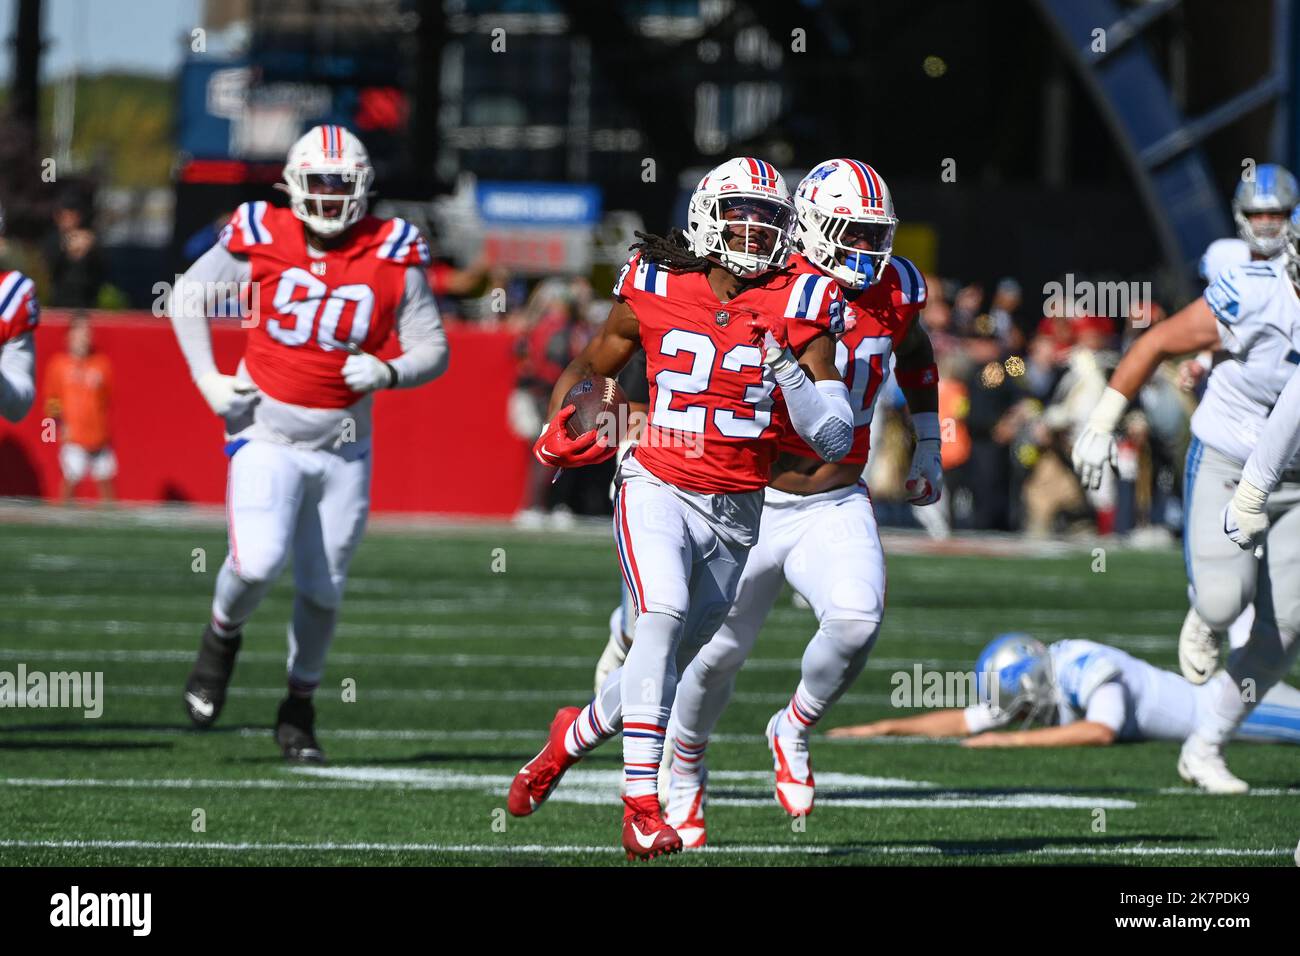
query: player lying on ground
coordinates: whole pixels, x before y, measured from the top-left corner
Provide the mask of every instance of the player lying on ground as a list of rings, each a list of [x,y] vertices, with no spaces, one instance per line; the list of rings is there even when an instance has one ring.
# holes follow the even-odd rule
[[[211,615],[182,698],[194,725],[209,728],[221,714],[245,624],[292,556],[296,592],[288,634],[288,690],[276,717],[276,739],[286,760],[322,763],[323,753],[315,737],[312,695],[321,680],[352,556],[363,534],[369,507],[372,393],[382,388],[419,386],[439,376],[449,363],[446,337],[423,271],[429,256],[417,229],[401,219],[380,219],[366,214],[373,173],[365,148],[350,131],[336,125],[309,130],[290,150],[284,170],[290,209],[257,202],[240,205],[216,244],[190,267],[172,296],[171,319],[196,385],[227,431],[229,552],[218,573]],[[214,290],[252,281],[261,307],[236,375],[221,374],[213,359],[205,300]],[[375,356],[395,329],[404,354],[386,362]]]
[[[39,320],[39,309],[32,280],[20,272],[0,270],[0,416],[12,422],[18,422],[26,415],[35,398],[35,349],[34,332]],[[3,233],[4,220],[3,209],[0,207],[0,234]]]
[[[1287,222],[1300,200],[1300,186],[1288,170],[1276,164],[1263,164],[1244,173],[1233,195],[1232,208],[1238,232],[1237,238],[1217,239],[1208,246],[1200,262],[1200,274],[1211,286],[1228,267],[1254,262],[1284,259],[1286,254]],[[1186,617],[1179,639],[1179,662],[1183,675],[1193,683],[1204,683],[1218,670],[1224,633],[1213,629],[1198,615],[1193,604]],[[1180,366],[1180,373],[1186,377],[1190,391],[1212,369],[1215,354],[1207,350]],[[1234,646],[1244,643],[1253,623],[1253,605],[1248,605],[1227,629]]]
[[[1214,706],[1213,685],[1197,685],[1115,648],[1085,640],[1063,640],[1047,646],[1023,633],[1001,635],[982,651],[975,666],[981,701],[971,707],[939,710],[924,714],[832,729],[827,736],[842,738],[889,736],[966,737],[964,747],[1057,747],[1099,745],[1142,740],[1185,740],[1202,715]],[[1300,690],[1278,683],[1235,732],[1237,739],[1300,744]],[[1020,721],[1020,729],[994,732]]]
[[[661,819],[656,780],[678,675],[678,654],[684,661],[717,630],[734,598],[736,584],[757,533],[764,489],[777,453],[781,427],[773,391],[778,385],[793,428],[826,460],[842,459],[853,443],[847,391],[834,363],[834,334],[843,330],[842,301],[832,281],[816,273],[787,268],[795,215],[788,190],[776,169],[761,160],[738,157],[707,173],[690,198],[686,236],[644,237],[614,286],[615,305],[601,331],[561,377],[553,391],[550,422],[534,449],[541,461],[566,468],[599,461],[614,453],[595,429],[570,439],[565,426],[573,407],[558,408],[572,386],[593,375],[611,376],[623,368],[639,344],[646,350],[651,416],[639,443],[618,465],[615,531],[620,562],[637,611],[633,643],[623,666],[611,674],[589,706],[558,711],[545,748],[519,772],[510,790],[509,809],[516,815],[530,814],[545,800],[565,770],[584,754],[623,729],[625,793],[623,844],[630,857],[645,858],[682,849],[681,837]]]
[[[1085,484],[1095,485],[1116,460],[1114,428],[1128,403],[1164,358],[1201,349],[1223,349],[1230,355],[1211,372],[1204,398],[1193,416],[1185,477],[1185,553],[1197,614],[1213,631],[1223,632],[1253,600],[1256,612],[1248,643],[1229,654],[1226,670],[1211,679],[1214,705],[1203,712],[1179,755],[1180,776],[1213,792],[1244,792],[1249,786],[1227,770],[1222,748],[1268,689],[1286,673],[1300,646],[1300,495],[1300,462],[1293,462],[1268,504],[1271,522],[1262,559],[1237,547],[1224,535],[1223,512],[1241,478],[1243,465],[1300,359],[1300,250],[1296,245],[1300,222],[1294,212],[1288,226],[1287,254],[1283,262],[1261,262],[1231,267],[1195,302],[1142,335],[1123,358],[1073,450],[1074,464]]]
[[[885,565],[869,491],[861,476],[868,457],[874,400],[891,373],[891,352],[897,359],[896,375],[906,397],[918,437],[906,491],[912,504],[929,505],[939,500],[942,486],[936,371],[930,340],[917,316],[925,301],[925,285],[918,268],[891,252],[897,220],[889,190],[874,168],[854,159],[835,159],[818,164],[799,185],[795,194],[802,262],[837,281],[846,300],[846,331],[836,346],[836,363],[849,389],[855,436],[852,452],[836,463],[825,462],[796,435],[787,430],[766,493],[759,536],[741,576],[733,606],[718,633],[701,650],[682,675],[669,727],[672,746],[666,816],[689,848],[705,845],[706,744],[730,699],[737,674],[750,653],[785,579],[810,602],[819,624],[802,658],[801,678],[788,705],[771,716],[765,731],[775,768],[775,797],[788,814],[799,817],[812,812],[815,790],[808,741],[816,724],[859,676],[879,632],[884,608]]]

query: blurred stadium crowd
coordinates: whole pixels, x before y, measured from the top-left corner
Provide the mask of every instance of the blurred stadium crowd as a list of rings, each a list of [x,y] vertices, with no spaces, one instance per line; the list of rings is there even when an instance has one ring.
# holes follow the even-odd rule
[[[1181,533],[1181,471],[1204,365],[1192,360],[1164,368],[1125,421],[1118,480],[1085,494],[1070,466],[1070,446],[1125,348],[1142,329],[1165,318],[1169,311],[1156,301],[1136,302],[1124,322],[1058,302],[1006,276],[990,286],[929,273],[929,298],[922,316],[934,344],[939,369],[947,495],[942,508],[912,509],[903,504],[902,484],[911,452],[905,405],[894,383],[880,395],[868,479],[882,524],[923,527],[937,538],[956,530],[1023,532],[1037,537],[1072,532],[1135,534],[1155,542]],[[463,268],[437,255],[426,273],[445,320],[507,332],[516,340],[517,375],[511,400],[502,411],[515,435],[532,442],[555,380],[602,323],[610,305],[604,268],[597,266],[590,277],[557,276],[535,280],[516,276],[482,256]],[[45,304],[82,311],[115,303],[114,285],[98,249],[96,227],[87,198],[72,193],[56,206],[44,241],[21,248],[0,247],[0,257],[35,277]],[[534,467],[517,518],[523,524],[565,526],[576,516],[607,513],[611,463],[564,475],[553,484],[547,471]],[[185,244],[184,257],[192,261],[215,241],[229,214],[210,222]],[[58,412],[62,397],[45,388],[45,413]]]

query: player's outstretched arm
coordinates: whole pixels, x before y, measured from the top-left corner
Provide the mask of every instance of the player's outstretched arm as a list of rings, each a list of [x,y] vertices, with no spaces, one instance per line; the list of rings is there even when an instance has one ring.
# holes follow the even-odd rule
[[[12,422],[20,421],[31,407],[35,396],[35,353],[34,336],[30,331],[11,340],[0,348],[0,416]]]
[[[1062,726],[1034,728],[1015,731],[988,731],[963,741],[962,745],[968,747],[1059,747],[1082,746],[1106,746],[1115,742],[1116,731],[1106,724],[1096,721],[1082,720]]]
[[[1116,456],[1114,433],[1127,405],[1149,379],[1161,362],[1172,356],[1220,348],[1221,343],[1217,320],[1205,297],[1201,297],[1170,318],[1155,325],[1136,340],[1117,367],[1083,430],[1076,439],[1072,453],[1073,463],[1085,487],[1098,489],[1107,466],[1114,467]]]
[[[828,732],[828,736],[840,738],[866,738],[882,736],[963,737],[970,734],[964,711],[960,709],[944,709],[909,717],[880,720],[866,724],[834,728]]]
[[[168,316],[195,383],[214,413],[221,416],[241,415],[259,397],[252,383],[218,372],[213,355],[208,318],[209,303],[217,290],[229,283],[247,282],[252,274],[247,260],[236,256],[219,243],[192,264],[178,281],[168,301]]]
[[[896,358],[895,376],[908,406],[916,436],[916,443],[911,466],[905,485],[909,503],[918,506],[929,505],[941,500],[943,485],[940,424],[938,413],[938,373],[931,341],[919,318],[914,318],[895,352]]]
[[[562,373],[553,389],[548,410],[548,420],[555,416],[565,395],[578,383],[594,375],[613,377],[625,366],[640,345],[639,321],[631,307],[625,302],[615,302],[606,320],[596,335]]]

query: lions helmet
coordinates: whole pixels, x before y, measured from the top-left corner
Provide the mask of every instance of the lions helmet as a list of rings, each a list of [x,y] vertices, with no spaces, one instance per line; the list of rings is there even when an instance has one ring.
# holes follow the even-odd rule
[[[1286,241],[1286,221],[1275,227],[1270,223],[1262,229],[1250,222],[1250,216],[1261,213],[1275,213],[1289,217],[1300,200],[1300,189],[1294,176],[1282,166],[1275,164],[1263,164],[1256,167],[1252,178],[1243,177],[1234,194],[1232,208],[1239,236],[1253,252],[1271,259],[1281,252]]]
[[[1025,725],[1039,722],[1052,713],[1056,705],[1055,684],[1050,652],[1043,643],[1023,633],[1008,633],[999,636],[983,649],[976,662],[976,679],[979,698],[999,718],[1008,719],[1023,715]]]
[[[819,163],[798,185],[794,198],[798,219],[797,234],[805,255],[812,263],[847,288],[859,289],[879,281],[890,259],[897,219],[889,189],[877,172],[865,163],[850,159],[835,159]]]
[[[309,130],[290,148],[283,173],[292,212],[315,233],[326,238],[337,236],[361,219],[366,214],[374,173],[366,149],[357,137],[344,127],[333,125],[322,125]]]
[[[686,234],[694,255],[711,259],[738,276],[754,276],[783,267],[793,249],[794,207],[783,177],[770,163],[751,157],[741,157],[728,160],[706,174],[696,187],[689,202]]]

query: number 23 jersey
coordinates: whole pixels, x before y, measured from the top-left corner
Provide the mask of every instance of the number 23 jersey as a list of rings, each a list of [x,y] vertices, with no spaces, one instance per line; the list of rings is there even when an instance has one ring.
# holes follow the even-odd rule
[[[309,251],[303,225],[290,210],[259,202],[241,204],[221,234],[220,243],[231,253],[247,257],[255,290],[255,327],[250,331],[244,357],[249,376],[262,391],[279,402],[311,408],[338,409],[352,405],[362,397],[347,386],[341,374],[351,344],[370,354],[378,351],[393,331],[404,288],[406,267],[426,265],[430,256],[417,228],[402,220],[366,216],[349,229],[340,245],[321,254]]]
[[[841,332],[843,299],[833,280],[809,268],[774,271],[725,303],[719,301],[703,272],[669,272],[637,254],[625,265],[612,291],[616,299],[629,305],[637,317],[646,358],[650,408],[647,426],[634,452],[639,462],[656,477],[683,489],[712,494],[749,492],[763,488],[768,482],[783,425],[774,416],[774,380],[762,365],[762,350],[752,343],[751,320],[757,316],[784,318],[790,347],[797,354],[821,332]]]

